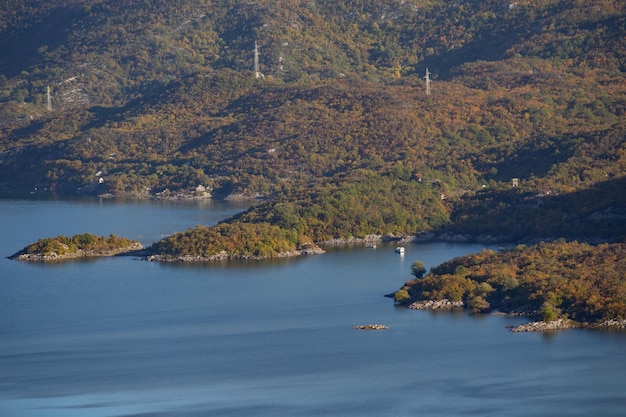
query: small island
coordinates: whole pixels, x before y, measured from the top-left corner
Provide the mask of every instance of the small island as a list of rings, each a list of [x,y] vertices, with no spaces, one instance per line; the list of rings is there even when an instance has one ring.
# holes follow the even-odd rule
[[[388,326],[380,324],[371,324],[367,325],[357,325],[353,326],[353,329],[358,330],[387,330]]]
[[[530,317],[532,321],[510,330],[515,332],[548,331],[577,327],[596,328],[626,328],[626,243],[591,245],[586,243],[559,241],[543,242],[531,246],[519,245],[514,249],[498,251],[486,250],[476,254],[455,258],[434,268],[425,277],[423,268],[414,268],[415,279],[406,282],[401,289],[389,295],[394,298],[395,303],[413,309],[441,309],[464,308],[476,314],[489,313]]]
[[[113,256],[123,254],[139,252],[143,247],[140,242],[121,237],[116,236],[112,234],[108,236],[98,236],[88,233],[75,235],[71,237],[61,236],[40,239],[34,243],[29,245],[20,251],[9,257],[8,259],[24,261],[42,261],[46,262],[80,258]]]

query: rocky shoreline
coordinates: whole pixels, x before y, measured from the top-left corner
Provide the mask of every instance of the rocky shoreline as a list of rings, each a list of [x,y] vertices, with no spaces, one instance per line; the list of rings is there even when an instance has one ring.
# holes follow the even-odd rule
[[[417,301],[407,306],[408,309],[419,310],[437,310],[446,309],[463,308],[465,304],[461,301],[453,302],[447,299],[441,300],[433,300]]]
[[[223,250],[217,254],[210,256],[201,256],[183,255],[179,256],[163,255],[149,255],[142,258],[144,260],[151,262],[208,262],[234,260],[256,260],[269,259],[265,256],[261,256],[234,254],[229,254],[227,251]],[[288,258],[298,256],[304,256],[315,255],[325,253],[324,250],[315,245],[308,245],[300,249],[277,254],[276,258]]]
[[[549,322],[543,321],[534,321],[523,324],[510,328],[510,332],[543,332],[552,331],[583,327],[580,323],[567,319],[557,319]]]
[[[574,328],[597,329],[605,329],[626,330],[626,320],[609,319],[598,323],[582,323],[567,319],[559,319],[548,322],[544,321],[534,321],[510,328],[510,332],[538,332],[562,330]]]
[[[401,242],[401,243],[414,241],[412,237],[400,236],[378,235],[368,235],[363,238],[349,237],[351,238],[337,238],[324,241],[318,243],[319,245],[326,246],[360,245],[367,244],[377,243],[382,242]]]
[[[589,327],[597,329],[606,329],[610,328],[613,329],[626,330],[626,319],[622,320],[611,319],[589,326]]]
[[[551,321],[533,321],[515,326],[507,326],[511,332],[519,333],[526,332],[548,332],[575,328],[598,329],[607,329],[626,330],[626,319],[622,320],[612,319],[597,323],[582,323],[564,318]],[[440,300],[426,300],[413,302],[405,307],[414,310],[444,310],[461,309],[465,307],[463,301],[453,302],[447,299]],[[491,313],[492,315],[507,316],[518,316],[537,317],[538,313],[535,311],[518,312],[508,313],[495,311]]]

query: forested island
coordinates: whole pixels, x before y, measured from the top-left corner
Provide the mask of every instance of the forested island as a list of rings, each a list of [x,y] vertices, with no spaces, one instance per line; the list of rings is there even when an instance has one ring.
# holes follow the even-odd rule
[[[539,320],[544,324],[522,325],[518,331],[530,331],[582,326],[595,327],[607,326],[626,328],[626,244],[622,243],[595,245],[560,240],[552,243],[542,242],[533,246],[519,245],[514,249],[495,252],[490,250],[450,260],[432,269],[427,275],[417,274],[415,279],[406,282],[402,288],[393,294],[395,303],[417,309],[429,309],[463,307],[475,313],[495,312],[526,316]]]
[[[59,236],[52,238],[43,238],[29,245],[8,258],[23,261],[58,261],[72,259],[111,256],[137,251],[143,249],[143,247],[140,242],[121,237],[116,236],[112,234],[108,236],[97,236],[89,233],[75,235],[71,237],[63,236]]]

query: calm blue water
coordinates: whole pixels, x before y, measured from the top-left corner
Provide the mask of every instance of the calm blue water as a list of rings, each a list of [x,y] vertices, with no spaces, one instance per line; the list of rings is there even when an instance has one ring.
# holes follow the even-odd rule
[[[482,245],[408,244],[404,258],[394,253],[393,246],[336,249],[323,255],[282,261],[192,265],[161,265],[123,257],[47,265],[20,263],[5,258],[38,238],[87,232],[125,236],[149,244],[162,236],[200,224],[212,224],[242,209],[241,205],[213,202],[192,203],[148,202],[0,200],[0,416],[90,417],[119,416],[337,416],[625,416],[626,404],[626,333],[572,330],[551,335],[509,333],[504,326],[519,323],[521,319],[412,311],[396,307],[383,295],[397,289],[410,275],[410,262],[420,259],[428,268],[452,257],[481,250]],[[352,330],[352,325],[382,323],[390,330],[374,332]]]

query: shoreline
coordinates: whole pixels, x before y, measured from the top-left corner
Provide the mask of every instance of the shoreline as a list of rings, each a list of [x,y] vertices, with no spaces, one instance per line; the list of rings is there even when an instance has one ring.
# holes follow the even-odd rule
[[[549,322],[541,320],[531,321],[514,326],[506,326],[510,332],[517,333],[529,333],[554,332],[569,329],[573,329],[577,328],[595,330],[626,330],[626,320],[610,319],[595,323],[579,322],[565,318],[560,318]],[[437,311],[466,310],[463,301],[453,302],[447,299],[441,300],[428,300],[416,301],[403,307],[412,310],[422,310]],[[501,316],[518,317],[522,316],[529,317],[536,317],[538,312],[512,312],[510,313],[498,311],[487,313],[494,316]]]
[[[303,248],[291,251],[278,253],[275,257],[249,255],[231,254],[224,250],[221,251],[217,254],[210,256],[204,256],[182,255],[176,256],[155,254],[143,256],[141,259],[149,262],[166,262],[170,263],[181,262],[198,262],[196,263],[234,260],[254,260],[277,259],[292,258],[290,257],[317,255],[325,253],[325,251],[316,245],[309,245]]]
[[[626,320],[609,319],[601,322],[595,323],[577,322],[573,320],[563,318],[548,322],[544,321],[535,321],[526,323],[509,328],[511,332],[547,332],[578,328],[587,329],[600,330],[604,329],[609,330],[626,330]]]
[[[57,261],[81,258],[124,256],[134,256],[146,261],[157,262],[208,262],[230,260],[256,260],[273,259],[322,254],[326,252],[322,247],[329,247],[371,245],[377,243],[386,243],[393,242],[405,244],[436,243],[456,243],[465,244],[478,243],[493,244],[497,243],[506,244],[519,244],[524,242],[508,241],[501,241],[490,239],[481,240],[468,237],[449,239],[447,234],[437,235],[431,232],[412,235],[393,236],[387,235],[368,235],[363,238],[337,238],[314,243],[301,249],[280,253],[275,256],[258,256],[252,255],[230,254],[223,250],[219,253],[208,257],[188,255],[181,255],[175,256],[163,254],[149,254],[149,247],[144,247],[138,242],[133,246],[119,250],[106,251],[101,253],[92,251],[80,251],[75,253],[64,255],[23,254],[19,252],[7,257],[12,260],[42,262]],[[586,241],[592,244],[597,244],[593,237],[575,239],[580,242]],[[551,241],[557,238],[547,238],[537,240]],[[608,242],[602,239],[601,243]]]

